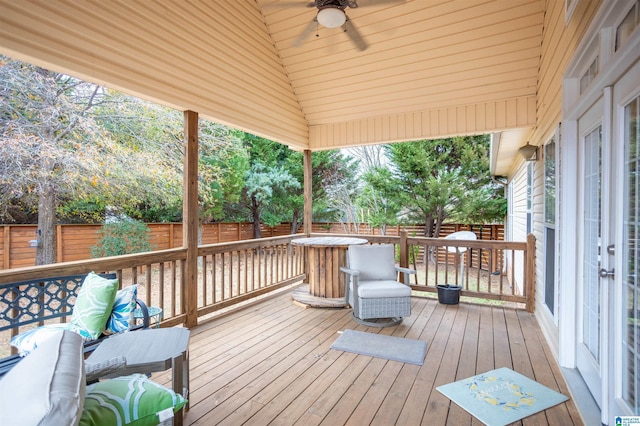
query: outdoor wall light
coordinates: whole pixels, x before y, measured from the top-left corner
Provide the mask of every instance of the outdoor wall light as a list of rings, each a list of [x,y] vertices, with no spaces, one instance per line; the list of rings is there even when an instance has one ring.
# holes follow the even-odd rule
[[[324,27],[329,28],[336,28],[342,26],[346,21],[346,16],[343,10],[335,7],[326,7],[318,12],[317,19],[318,23]]]
[[[526,145],[519,148],[518,151],[523,158],[527,161],[536,161],[538,158],[538,147],[536,146],[531,145],[527,141]]]

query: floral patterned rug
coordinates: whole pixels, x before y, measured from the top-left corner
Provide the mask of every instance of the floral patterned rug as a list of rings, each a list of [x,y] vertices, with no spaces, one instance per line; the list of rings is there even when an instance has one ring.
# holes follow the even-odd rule
[[[479,375],[437,387],[436,389],[486,425],[494,426],[506,425],[566,401],[568,397],[536,382],[508,368],[500,368]]]

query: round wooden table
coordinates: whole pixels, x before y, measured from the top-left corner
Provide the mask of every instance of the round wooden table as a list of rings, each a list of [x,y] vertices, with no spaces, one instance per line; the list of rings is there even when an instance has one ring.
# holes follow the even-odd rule
[[[347,250],[350,245],[359,245],[368,243],[368,240],[362,238],[344,237],[312,237],[292,240],[292,244],[307,247],[308,274],[308,278],[311,295],[324,298],[344,298],[345,294],[345,274],[340,271],[340,267],[346,266],[346,256]]]

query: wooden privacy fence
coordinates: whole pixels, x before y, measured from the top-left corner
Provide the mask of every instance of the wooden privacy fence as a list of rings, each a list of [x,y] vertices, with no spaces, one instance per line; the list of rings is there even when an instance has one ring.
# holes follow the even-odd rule
[[[36,239],[37,225],[3,225],[0,241],[0,269],[7,269],[31,266],[35,265],[35,248],[30,247],[30,240]],[[98,241],[101,225],[79,224],[64,224],[56,226],[57,249],[56,262],[69,262],[91,258],[91,249]],[[239,241],[253,238],[253,223],[224,223],[204,224],[201,229],[202,244],[210,244]],[[182,223],[167,223],[165,224],[148,224],[150,231],[150,243],[153,251],[182,247]],[[286,236],[290,234],[290,224],[282,224],[275,227],[262,226],[261,231],[263,237]]]
[[[31,247],[29,241],[36,239],[37,225],[0,225],[0,270],[32,266],[35,265],[35,248]],[[68,262],[91,259],[90,249],[97,243],[101,225],[73,224],[65,224],[56,226],[57,244],[56,262]],[[203,224],[201,230],[202,244],[213,244],[253,239],[253,223],[237,223],[225,223]],[[151,246],[154,251],[182,247],[182,225],[178,223],[168,223],[166,224],[149,224]],[[441,233],[441,237],[460,230],[472,230],[479,240],[504,240],[504,228],[502,224],[486,225],[472,225],[444,224]],[[357,225],[337,223],[313,223],[312,233],[344,233],[366,235],[382,235],[381,229],[362,224]],[[401,231],[406,231],[410,237],[420,237],[425,235],[425,225],[404,225],[385,228],[386,236],[399,236]],[[284,223],[275,227],[262,225],[261,232],[263,238],[290,235],[291,224]],[[484,257],[476,258],[481,252],[474,252],[474,265],[480,260],[486,269],[495,271],[496,265],[487,265],[488,258]],[[424,263],[424,253],[421,247],[416,254],[416,263]],[[441,257],[441,261],[447,260]]]

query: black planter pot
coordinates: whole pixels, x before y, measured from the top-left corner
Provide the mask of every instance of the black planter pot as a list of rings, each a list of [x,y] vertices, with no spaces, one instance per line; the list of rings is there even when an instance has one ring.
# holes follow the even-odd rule
[[[437,285],[438,297],[439,302],[443,304],[450,304],[448,305],[458,304],[459,302],[461,286],[447,284],[443,285]]]

